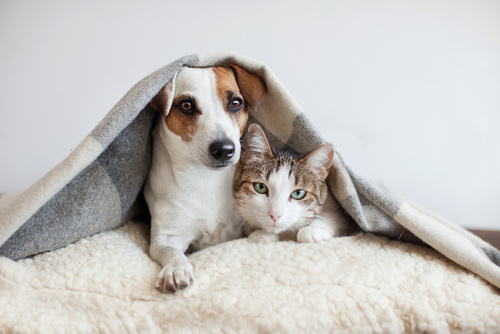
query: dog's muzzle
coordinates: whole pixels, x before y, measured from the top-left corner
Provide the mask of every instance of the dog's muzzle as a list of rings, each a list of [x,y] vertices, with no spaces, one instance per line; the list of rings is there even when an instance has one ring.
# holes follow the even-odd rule
[[[221,167],[228,164],[224,164],[233,157],[235,153],[235,146],[232,140],[228,138],[221,138],[223,139],[218,139],[212,142],[209,148],[209,150],[213,158],[220,163],[221,163]]]

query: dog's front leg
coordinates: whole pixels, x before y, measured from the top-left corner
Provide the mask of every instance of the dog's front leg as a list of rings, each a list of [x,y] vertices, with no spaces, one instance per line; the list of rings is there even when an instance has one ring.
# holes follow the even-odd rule
[[[193,265],[184,254],[184,252],[188,247],[191,241],[177,236],[167,235],[153,237],[150,248],[150,254],[151,258],[163,267],[158,276],[156,282],[156,288],[160,291],[165,292],[169,291],[174,292],[188,287],[194,281]]]

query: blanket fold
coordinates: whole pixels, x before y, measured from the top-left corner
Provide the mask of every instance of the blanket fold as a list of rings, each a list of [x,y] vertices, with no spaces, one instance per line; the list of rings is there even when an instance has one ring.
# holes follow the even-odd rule
[[[268,94],[258,111],[250,114],[249,123],[259,123],[267,134],[271,145],[302,154],[308,153],[325,141],[281,82],[266,65],[243,56],[225,52],[214,52],[183,57],[151,74],[135,85],[67,158],[31,187],[19,195],[17,199],[0,206],[0,255],[12,259],[19,259],[59,248],[93,234],[114,228],[122,224],[127,213],[139,194],[148,172],[151,160],[151,133],[158,116],[147,104],[182,66],[204,67],[236,64],[260,76],[267,84]],[[363,231],[409,242],[427,244],[458,264],[481,276],[496,287],[500,289],[500,251],[462,228],[439,217],[430,212],[371,183],[359,176],[348,166],[337,152],[328,180],[329,188],[341,205]]]

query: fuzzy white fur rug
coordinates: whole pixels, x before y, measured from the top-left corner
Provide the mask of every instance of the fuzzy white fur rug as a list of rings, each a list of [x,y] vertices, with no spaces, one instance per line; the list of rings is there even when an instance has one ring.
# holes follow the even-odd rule
[[[149,244],[149,225],[132,220],[120,228],[83,239],[64,248],[19,261],[0,258],[0,332],[31,333],[77,333],[139,333],[170,332],[174,333],[223,332],[293,333],[306,332],[392,333],[411,332],[429,333],[458,332],[493,333],[500,331],[500,294],[493,286],[431,249],[367,234],[336,239],[316,244],[281,242],[259,245],[241,239],[208,248],[189,256],[197,264],[195,285],[177,294],[162,294],[155,289],[154,282],[160,267],[149,258],[147,251]]]

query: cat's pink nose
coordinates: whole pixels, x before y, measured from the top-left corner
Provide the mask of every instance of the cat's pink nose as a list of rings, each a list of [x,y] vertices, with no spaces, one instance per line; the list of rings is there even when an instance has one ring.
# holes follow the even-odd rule
[[[280,216],[274,213],[270,212],[269,211],[269,215],[274,223],[275,222],[280,218]]]

